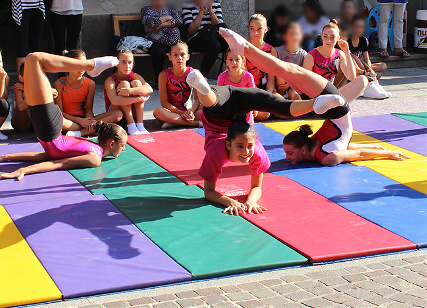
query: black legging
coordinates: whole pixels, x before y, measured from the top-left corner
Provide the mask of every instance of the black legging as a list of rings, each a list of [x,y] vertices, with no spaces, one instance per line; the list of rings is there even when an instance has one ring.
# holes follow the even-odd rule
[[[158,75],[162,72],[163,68],[164,62],[167,58],[167,53],[170,52],[170,47],[162,44],[161,43],[153,42],[153,43],[149,50],[154,71],[156,84],[157,84],[158,79]]]
[[[285,99],[284,98],[266,91],[256,88],[242,88],[231,86],[211,86],[212,91],[216,94],[217,100],[213,106],[203,108],[203,113],[210,118],[228,120],[233,120],[237,114],[248,113],[255,110],[264,112],[268,112],[282,116],[291,118],[290,107],[293,101]]]
[[[78,41],[80,34],[82,23],[82,14],[74,15],[62,15],[51,12],[50,15],[50,20],[52,31],[54,47],[54,53],[60,55],[65,49],[70,50],[77,49]]]
[[[25,9],[22,13],[21,26],[15,24],[16,50],[16,57],[22,58],[27,56],[27,54],[31,52],[40,51],[40,44],[43,30],[44,20],[43,12],[39,9]]]

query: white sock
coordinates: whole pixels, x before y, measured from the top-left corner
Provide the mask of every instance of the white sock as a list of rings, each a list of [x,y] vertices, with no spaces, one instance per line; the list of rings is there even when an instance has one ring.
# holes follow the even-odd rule
[[[244,48],[247,40],[240,35],[233,31],[229,29],[223,28],[219,28],[219,33],[221,34],[228,44],[232,52],[233,53],[237,55],[244,55]]]
[[[343,106],[347,103],[346,102],[344,98],[338,95],[321,95],[316,98],[316,99],[313,105],[313,110],[316,114],[320,115],[323,114],[329,110],[336,107]]]
[[[137,123],[136,122],[137,129],[138,129],[140,133],[145,134],[149,134],[149,133],[148,129],[147,131],[143,123],[141,122]]]
[[[115,57],[111,56],[104,56],[106,57],[102,57],[94,58],[95,66],[93,70],[87,72],[89,76],[94,77],[98,76],[103,71],[107,69],[118,65],[119,64],[119,60]]]
[[[9,137],[0,132],[0,140],[7,140],[8,138]]]
[[[127,125],[128,129],[129,136],[130,135],[137,135],[141,134],[137,127],[135,123],[131,123]]]
[[[208,95],[211,90],[211,89],[208,83],[204,77],[199,70],[194,69],[194,70],[190,72],[187,76],[186,81],[190,86],[194,88],[199,92],[204,95]]]
[[[71,130],[67,132],[66,135],[67,136],[81,137],[82,136],[80,131],[71,131]]]
[[[171,123],[164,122],[161,128],[163,130],[172,128],[178,126]]]

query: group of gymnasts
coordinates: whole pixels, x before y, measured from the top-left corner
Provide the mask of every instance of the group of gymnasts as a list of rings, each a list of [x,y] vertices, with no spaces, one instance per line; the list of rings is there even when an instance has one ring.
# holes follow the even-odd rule
[[[261,213],[267,209],[257,204],[262,195],[263,174],[271,167],[268,155],[256,136],[253,126],[254,117],[272,115],[282,118],[292,118],[313,112],[319,117],[325,119],[321,128],[313,136],[309,125],[304,125],[284,137],[283,146],[287,158],[293,165],[302,162],[316,161],[325,166],[334,166],[341,163],[379,158],[398,160],[409,158],[398,151],[389,151],[377,145],[351,144],[352,126],[349,104],[362,93],[368,81],[366,77],[360,76],[339,90],[327,79],[316,73],[293,63],[282,61],[261,49],[231,30],[221,28],[220,33],[229,45],[227,60],[228,71],[219,77],[218,86],[210,86],[199,71],[185,66],[189,57],[188,48],[185,43],[179,42],[172,47],[169,58],[174,66],[159,75],[159,88],[162,107],[155,110],[155,116],[163,122],[176,125],[199,126],[201,122],[205,130],[205,156],[198,173],[204,180],[205,199],[225,207],[224,213],[239,215],[243,212]],[[22,179],[24,175],[63,169],[98,167],[105,156],[119,157],[127,142],[127,133],[121,126],[99,119],[87,124],[86,131],[98,133],[98,143],[71,134],[63,135],[64,114],[59,105],[53,101],[59,95],[53,91],[46,73],[65,72],[78,76],[85,72],[93,78],[110,67],[117,67],[117,73],[109,77],[105,84],[106,95],[109,99],[108,112],[120,111],[128,122],[128,132],[132,135],[132,129],[145,133],[141,118],[134,120],[133,112],[148,99],[153,89],[138,75],[132,73],[133,59],[130,53],[124,52],[117,57],[104,57],[89,59],[82,55],[70,57],[37,52],[27,55],[23,75],[23,89],[32,124],[37,137],[45,151],[2,155],[0,162],[15,161],[30,161],[38,163],[7,173],[0,173],[0,179]],[[249,164],[251,176],[251,188],[245,203],[241,203],[216,191],[216,184],[227,161]],[[257,87],[241,87],[246,83],[253,83],[254,79],[244,73],[239,80],[240,62],[243,58],[249,60],[251,65],[261,71],[278,77],[304,99],[291,100]],[[345,42],[339,42],[343,53],[347,52]],[[344,72],[352,64],[342,61]],[[330,34],[331,44],[339,39]],[[182,87],[188,90],[183,96]]]

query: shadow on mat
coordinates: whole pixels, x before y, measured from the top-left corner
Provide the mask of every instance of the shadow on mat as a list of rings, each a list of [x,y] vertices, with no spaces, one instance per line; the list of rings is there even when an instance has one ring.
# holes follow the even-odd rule
[[[0,200],[3,198],[8,198],[16,196],[31,195],[31,196],[52,193],[52,189],[56,193],[60,193],[81,192],[85,189],[78,183],[74,183],[72,184],[65,184],[53,185],[38,187],[30,189],[20,189],[16,191],[0,191]],[[0,180],[0,184],[3,181],[16,181],[18,186],[19,184],[18,180],[13,179],[8,179],[6,180]]]
[[[363,132],[370,136],[383,141],[388,142],[395,141],[399,141],[406,137],[410,137],[420,135],[427,135],[427,127],[423,128],[409,130],[401,131],[384,131],[380,129],[368,131]]]
[[[103,210],[103,204],[96,205],[100,202],[105,204],[106,201],[89,200],[80,203],[63,205],[63,206],[42,211],[13,220],[15,224],[25,239],[36,233],[41,232],[45,229],[56,223],[63,223],[75,228],[89,231],[90,233],[108,246],[108,255],[115,259],[129,259],[138,256],[142,252],[130,246],[133,235],[118,226],[133,225],[130,221],[124,218],[118,210],[110,211]],[[16,238],[8,237],[8,230],[13,228],[13,223],[9,223],[0,234],[0,249],[16,244]],[[61,234],[58,234],[56,240],[61,241]],[[74,245],[80,245],[78,242]]]
[[[361,192],[343,195],[339,195],[328,198],[331,201],[338,204],[343,203],[348,203],[364,201],[370,201],[381,198],[386,197],[393,197],[393,196],[406,198],[411,199],[427,199],[426,195],[402,184],[395,184],[391,185],[385,186],[383,190],[377,192],[365,193]]]

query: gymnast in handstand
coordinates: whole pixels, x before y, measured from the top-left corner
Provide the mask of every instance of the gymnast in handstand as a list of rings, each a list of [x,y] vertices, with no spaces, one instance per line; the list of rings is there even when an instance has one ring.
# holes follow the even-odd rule
[[[76,59],[44,53],[36,52],[28,55],[25,60],[24,83],[24,88],[31,119],[35,130],[36,136],[46,152],[32,152],[4,155],[0,156],[0,162],[15,161],[30,161],[39,163],[22,168],[10,173],[0,173],[0,179],[15,178],[21,180],[25,175],[63,169],[98,167],[103,157],[110,156],[118,157],[125,148],[127,140],[127,134],[120,126],[113,124],[107,124],[101,121],[97,121],[94,128],[98,135],[98,144],[82,138],[65,136],[61,135],[63,117],[60,108],[53,101],[53,96],[51,86],[45,72],[87,71],[90,76],[94,77],[100,74],[103,70],[118,65],[118,60],[114,57],[104,57],[86,60],[82,59]],[[147,99],[141,96],[141,100]]]

